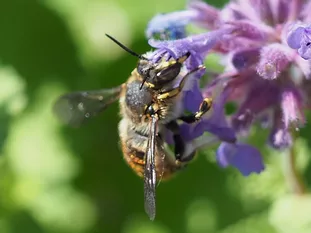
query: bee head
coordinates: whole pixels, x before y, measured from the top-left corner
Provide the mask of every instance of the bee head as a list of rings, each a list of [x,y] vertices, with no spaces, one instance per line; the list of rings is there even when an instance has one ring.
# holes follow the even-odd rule
[[[176,59],[171,60],[167,61],[163,59],[159,62],[155,63],[151,61],[143,55],[140,55],[128,48],[124,45],[111,36],[107,34],[105,35],[113,41],[123,49],[132,55],[139,58],[139,61],[137,67],[137,72],[142,76],[143,80],[140,90],[146,81],[153,89],[159,89],[176,78],[180,72],[183,62],[190,56],[190,52],[188,52],[184,55]]]
[[[160,62],[156,63],[153,62],[145,59],[140,59],[137,66],[137,71],[143,78],[143,82],[147,82],[156,89],[158,89],[162,87],[176,78],[180,72],[182,65],[182,64],[190,55],[189,51],[186,54],[179,58],[175,60],[166,61],[162,60]]]

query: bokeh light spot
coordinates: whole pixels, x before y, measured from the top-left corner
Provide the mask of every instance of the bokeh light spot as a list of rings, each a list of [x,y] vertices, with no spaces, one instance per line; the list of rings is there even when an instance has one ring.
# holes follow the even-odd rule
[[[215,207],[214,203],[213,203],[207,199],[197,199],[190,204],[186,212],[187,230],[187,232],[194,232],[199,233],[212,232],[216,229],[218,216],[217,215],[217,211]]]

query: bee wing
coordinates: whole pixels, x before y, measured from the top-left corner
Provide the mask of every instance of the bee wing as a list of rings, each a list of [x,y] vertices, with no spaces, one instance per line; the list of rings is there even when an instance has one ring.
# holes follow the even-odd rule
[[[154,220],[156,212],[156,199],[155,201],[156,195],[155,191],[156,187],[156,179],[155,158],[155,149],[156,139],[157,127],[158,119],[154,116],[152,116],[150,123],[150,131],[147,145],[147,149],[145,157],[144,183],[144,202],[145,210],[151,220]]]
[[[53,110],[57,117],[63,122],[72,126],[77,127],[84,123],[88,119],[93,117],[97,115],[105,109],[114,102],[119,99],[122,88],[122,86],[117,87],[109,89],[105,89],[90,91],[73,92],[60,96],[55,102]]]

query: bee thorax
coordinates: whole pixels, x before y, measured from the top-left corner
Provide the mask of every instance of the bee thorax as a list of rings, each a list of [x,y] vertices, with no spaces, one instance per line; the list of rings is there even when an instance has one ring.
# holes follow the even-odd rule
[[[123,106],[120,107],[125,109],[124,113],[128,115],[128,117],[129,117],[135,121],[141,121],[138,119],[141,119],[145,112],[146,106],[148,106],[152,101],[152,94],[150,90],[145,86],[141,86],[141,81],[137,80],[128,83],[126,88],[126,92],[124,98],[124,102]]]

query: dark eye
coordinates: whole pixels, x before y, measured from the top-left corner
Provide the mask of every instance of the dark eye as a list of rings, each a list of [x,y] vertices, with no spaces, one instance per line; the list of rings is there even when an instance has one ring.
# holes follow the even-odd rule
[[[176,63],[164,69],[157,73],[155,78],[158,83],[165,83],[171,81],[177,77],[180,72],[182,64],[180,63]]]

